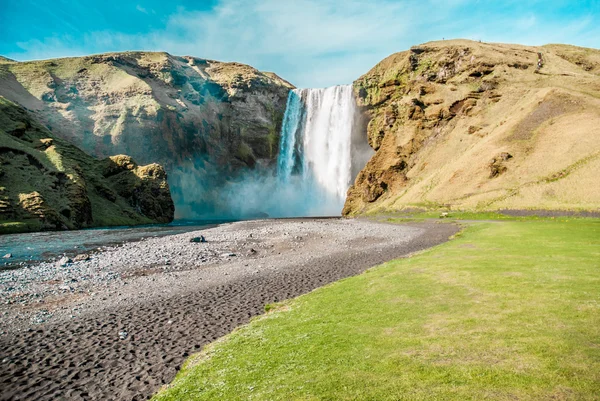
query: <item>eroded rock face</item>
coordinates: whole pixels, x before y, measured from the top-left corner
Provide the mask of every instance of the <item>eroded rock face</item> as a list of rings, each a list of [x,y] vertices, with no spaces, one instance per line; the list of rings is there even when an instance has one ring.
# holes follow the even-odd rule
[[[128,225],[170,222],[174,216],[174,206],[171,198],[165,170],[158,163],[140,167],[128,156],[115,156],[102,160],[97,160],[62,140],[56,138],[18,105],[0,97],[0,221],[3,233],[32,230],[59,230],[114,225]]]
[[[506,152],[502,152],[496,156],[491,160],[489,165],[490,171],[490,178],[494,178],[506,172],[508,168],[506,164],[508,160],[512,159],[512,155]]]
[[[369,143],[376,152],[349,190],[343,213],[349,215],[375,210],[396,210],[409,207],[447,207],[493,209],[502,208],[600,208],[600,193],[589,190],[600,153],[600,137],[596,128],[600,121],[600,80],[597,73],[600,67],[600,51],[557,45],[538,47],[481,43],[457,40],[427,43],[388,57],[354,83],[358,103],[369,120],[367,132]],[[539,52],[545,61],[541,70],[535,70]],[[555,181],[557,171],[569,171]]]
[[[138,211],[145,216],[158,222],[165,223],[172,221],[174,213],[174,208],[167,182],[167,175],[163,167],[156,163],[144,166],[138,166],[129,155],[116,155],[102,161],[103,167],[102,175],[111,180],[113,188],[117,195],[123,198]]]
[[[211,177],[225,181],[241,169],[273,164],[278,152],[279,134],[288,93],[293,86],[272,73],[263,73],[249,66],[237,63],[224,63],[192,57],[177,57],[166,53],[128,52],[83,57],[20,63],[0,62],[0,95],[25,107],[57,137],[64,139],[96,157],[103,158],[118,154],[128,154],[142,164],[159,163],[167,170],[173,194],[178,204],[202,203],[204,187],[198,191],[188,191],[198,177]]]

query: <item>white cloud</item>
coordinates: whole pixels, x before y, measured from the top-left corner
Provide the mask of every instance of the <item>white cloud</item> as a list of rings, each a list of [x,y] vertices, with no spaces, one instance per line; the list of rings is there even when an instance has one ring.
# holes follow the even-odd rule
[[[538,16],[528,12],[522,17],[472,14],[465,10],[465,6],[481,7],[478,1],[472,0],[441,1],[437,0],[373,0],[369,1],[353,0],[340,1],[332,0],[222,0],[211,10],[203,12],[180,9],[167,17],[163,29],[139,35],[128,35],[117,32],[89,32],[79,41],[67,36],[21,43],[24,54],[12,54],[16,59],[39,58],[123,50],[163,50],[174,54],[248,63],[260,69],[273,71],[300,87],[318,87],[351,82],[389,54],[406,49],[412,45],[442,38],[464,37],[477,40],[534,44],[553,42],[569,42],[590,47],[600,34],[599,28],[591,26],[592,20],[579,20],[566,25],[545,24]],[[137,5],[138,12],[148,12],[143,6]]]

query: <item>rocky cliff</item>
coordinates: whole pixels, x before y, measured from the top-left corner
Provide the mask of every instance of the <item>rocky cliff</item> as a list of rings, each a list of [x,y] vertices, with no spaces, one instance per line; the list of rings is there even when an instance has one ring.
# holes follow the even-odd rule
[[[128,156],[113,156],[100,161],[53,135],[20,107],[0,96],[0,233],[10,232],[83,228],[95,226],[127,225],[170,222],[173,218],[174,208],[164,170],[158,163],[140,167]]]
[[[368,140],[376,153],[357,177],[349,191],[343,213],[347,215],[415,207],[495,210],[502,209],[600,209],[600,187],[598,177],[600,164],[600,51],[563,45],[533,47],[454,40],[428,43],[388,57],[354,83],[357,99],[368,119]]]
[[[292,85],[273,74],[260,72],[249,66],[237,63],[225,63],[191,57],[178,57],[166,53],[128,52],[30,62],[0,61],[0,94],[27,109],[58,137],[64,139],[98,158],[118,154],[128,154],[141,163],[161,163],[166,168],[180,218],[215,214],[219,208],[219,188],[242,168],[270,165],[275,159],[278,149],[279,133],[288,93]]]

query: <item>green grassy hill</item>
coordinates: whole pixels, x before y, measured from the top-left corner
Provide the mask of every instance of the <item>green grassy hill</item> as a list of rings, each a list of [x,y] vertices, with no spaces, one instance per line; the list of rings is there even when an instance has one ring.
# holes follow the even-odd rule
[[[130,157],[121,155],[99,160],[88,155],[76,147],[54,136],[45,127],[38,123],[22,108],[0,96],[0,233],[27,231],[71,229],[97,226],[128,225],[151,223],[166,223],[173,219],[174,209],[164,169],[159,165],[138,166]]]

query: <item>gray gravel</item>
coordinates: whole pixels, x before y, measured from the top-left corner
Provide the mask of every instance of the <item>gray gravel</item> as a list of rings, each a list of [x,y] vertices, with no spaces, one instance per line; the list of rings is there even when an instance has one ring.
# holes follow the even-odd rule
[[[396,225],[359,220],[329,219],[307,219],[303,220],[269,220],[232,223],[205,230],[130,243],[117,247],[105,247],[98,253],[68,260],[46,262],[20,269],[0,272],[0,315],[3,321],[0,336],[0,399],[81,400],[104,399],[147,399],[163,384],[169,382],[187,356],[263,311],[264,304],[297,296],[333,281],[359,273],[372,266],[443,242],[458,229],[455,225],[430,223],[407,225]],[[206,237],[206,242],[189,242],[200,235]]]

